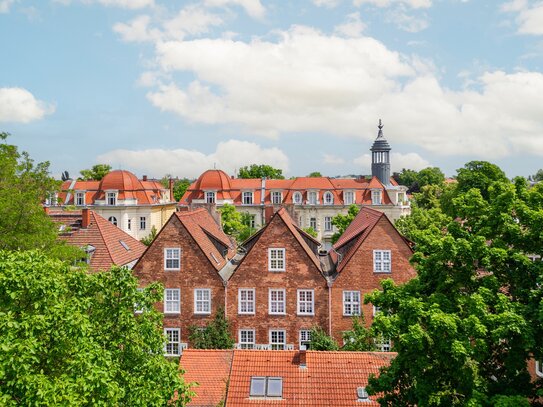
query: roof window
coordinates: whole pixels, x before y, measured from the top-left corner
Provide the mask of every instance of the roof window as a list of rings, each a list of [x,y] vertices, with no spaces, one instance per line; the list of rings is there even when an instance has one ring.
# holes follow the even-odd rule
[[[122,240],[119,240],[120,243],[123,247],[125,249],[128,251],[130,250],[129,246]]]
[[[250,397],[259,397],[278,398],[282,398],[282,377],[251,377],[250,392]]]
[[[358,400],[356,401],[369,401],[370,399],[365,387],[358,387],[357,390],[357,394]]]

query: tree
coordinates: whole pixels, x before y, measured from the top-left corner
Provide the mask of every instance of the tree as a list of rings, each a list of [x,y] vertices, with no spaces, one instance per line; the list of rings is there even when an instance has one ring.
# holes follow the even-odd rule
[[[186,191],[190,186],[192,181],[187,178],[183,178],[181,179],[177,179],[173,180],[173,195],[172,199],[179,202]],[[169,174],[166,174],[160,181],[165,188],[169,188],[170,179],[173,177]]]
[[[340,350],[349,351],[370,351],[375,350],[375,343],[370,329],[365,326],[364,316],[362,314],[361,316],[352,318],[352,329],[343,333],[343,339],[344,345]]]
[[[323,351],[335,351],[339,350],[339,346],[333,337],[329,336],[320,326],[316,326],[311,329],[310,338],[311,338],[309,346],[310,350]]]
[[[332,243],[335,243],[344,232],[357,215],[361,209],[355,204],[351,204],[348,209],[348,213],[345,215],[339,214],[333,217],[331,222],[339,230],[335,233],[334,233],[331,239]]]
[[[401,172],[397,174],[396,181],[401,185],[407,186],[409,189],[416,181],[417,183],[417,178],[418,174],[416,171],[404,168]]]
[[[532,177],[531,175],[532,180],[536,182],[539,182],[543,180],[543,169],[539,169]]]
[[[437,167],[428,167],[423,169],[418,172],[416,181],[418,182],[419,188],[423,188],[425,186],[430,185],[434,185],[439,186],[443,184],[445,180],[445,177],[442,171]]]
[[[269,179],[284,179],[281,169],[276,169],[269,165],[262,164],[260,165],[256,164],[252,164],[249,166],[245,166],[240,168],[238,174],[238,178],[252,179],[257,178],[261,178],[265,177]]]
[[[96,164],[90,169],[85,169],[80,171],[81,176],[78,180],[85,180],[83,181],[92,180],[97,180],[95,181],[102,180],[112,169],[111,165],[106,164]]]
[[[322,177],[322,174],[319,172],[317,171],[313,171],[315,172],[311,172],[308,176],[309,177],[313,177],[317,178],[318,177]]]
[[[162,332],[162,317],[153,305],[162,299],[163,288],[158,284],[152,284],[140,292],[137,281],[128,269],[116,267],[107,272],[89,273],[53,259],[38,251],[12,252],[0,251],[0,357],[0,404],[5,406],[34,405],[104,406],[117,405],[143,406],[156,405],[185,405],[191,392],[181,378],[177,361],[170,361],[163,356],[164,338]],[[146,310],[140,314],[133,313],[135,303]]]
[[[232,349],[234,345],[235,341],[230,332],[230,325],[224,314],[224,309],[219,308],[213,320],[204,327],[196,326],[192,326],[188,329],[190,330],[189,339],[193,348],[200,349]]]
[[[484,161],[472,161],[465,164],[464,167],[457,170],[457,192],[467,192],[473,188],[478,189],[484,199],[488,200],[489,196],[489,187],[495,182],[510,182],[505,174],[497,165]]]
[[[307,227],[302,230],[311,236],[317,239],[318,233],[313,227]]]
[[[153,225],[152,227],[149,235],[141,239],[140,238],[140,242],[147,246],[150,246],[157,234],[157,230],[155,226]]]
[[[234,205],[228,204],[224,204],[219,210],[221,217],[221,223],[224,233],[235,238],[238,243],[241,243],[253,234],[256,229],[251,226],[253,221],[251,215],[247,213],[243,214],[237,211]]]

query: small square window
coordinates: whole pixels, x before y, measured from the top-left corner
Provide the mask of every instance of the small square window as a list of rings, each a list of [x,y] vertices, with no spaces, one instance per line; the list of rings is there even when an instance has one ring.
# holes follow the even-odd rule
[[[255,330],[253,329],[243,329],[239,330],[239,348],[242,349],[254,349],[255,341]]]
[[[268,248],[268,271],[286,271],[285,264],[285,248]]]
[[[270,336],[270,343],[272,350],[285,350],[286,342],[286,334],[285,330],[270,330],[269,334]]]
[[[391,273],[391,250],[373,250],[374,272],[379,273]]]
[[[172,270],[180,270],[180,266],[181,248],[164,248],[164,269],[169,271]]]
[[[216,193],[212,191],[209,191],[205,193],[205,199],[206,203],[215,203],[216,201]]]

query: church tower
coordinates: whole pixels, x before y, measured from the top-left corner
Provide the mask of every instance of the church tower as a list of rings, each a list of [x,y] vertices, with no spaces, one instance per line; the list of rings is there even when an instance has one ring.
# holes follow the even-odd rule
[[[389,153],[391,148],[383,135],[382,128],[384,127],[380,119],[378,127],[379,128],[378,135],[371,148],[372,154],[372,175],[378,178],[383,185],[390,185],[390,164]]]

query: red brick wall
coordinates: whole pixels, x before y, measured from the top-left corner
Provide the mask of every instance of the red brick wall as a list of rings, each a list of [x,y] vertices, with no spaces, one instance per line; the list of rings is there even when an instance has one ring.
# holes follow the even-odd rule
[[[414,277],[416,273],[408,261],[412,255],[412,251],[389,221],[382,217],[342,270],[340,274],[335,280],[332,287],[332,331],[336,339],[342,345],[342,332],[351,329],[352,325],[351,317],[343,315],[343,291],[360,291],[362,304],[365,294],[380,288],[380,280],[390,278],[397,283],[403,283]],[[391,250],[391,273],[373,273],[373,249],[380,250]],[[365,318],[366,325],[370,325],[373,318],[373,308],[371,304],[360,306]]]
[[[207,258],[176,216],[174,215],[163,228],[155,240],[134,268],[134,273],[140,280],[140,285],[145,286],[151,282],[158,281],[162,283],[165,288],[180,288],[180,314],[164,314],[164,327],[181,328],[181,342],[188,342],[189,326],[194,325],[205,325],[212,319],[219,307],[224,307],[224,286],[220,277]],[[194,314],[194,288],[211,288],[211,315],[200,315]],[[164,271],[164,248],[176,248],[181,247],[181,271]],[[155,305],[159,311],[163,313],[164,307],[161,302]]]
[[[284,329],[286,333],[286,343],[295,345],[298,349],[299,329],[310,329],[315,325],[319,325],[326,329],[328,325],[328,297],[325,279],[316,266],[279,216],[275,216],[262,235],[246,256],[228,283],[227,292],[227,316],[231,322],[236,341],[238,342],[238,329],[255,329],[255,342],[260,345],[269,343],[268,334],[270,329]],[[286,315],[268,315],[268,295],[270,288],[284,288],[286,292]],[[238,288],[255,288],[255,315],[238,315]],[[297,316],[297,289],[314,289],[314,316]],[[286,248],[286,272],[268,272],[268,248]]]

